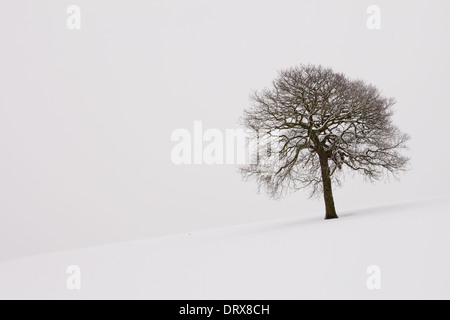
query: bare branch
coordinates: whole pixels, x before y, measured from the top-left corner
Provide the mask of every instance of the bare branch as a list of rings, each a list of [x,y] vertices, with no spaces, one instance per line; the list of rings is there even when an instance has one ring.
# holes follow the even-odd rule
[[[281,71],[271,87],[255,93],[251,96],[252,106],[244,112],[243,125],[259,134],[254,136],[262,141],[271,140],[278,148],[268,154],[257,149],[258,164],[241,167],[241,172],[244,178],[253,179],[274,198],[282,197],[290,190],[309,189],[312,195],[320,194],[323,190],[324,172],[336,185],[347,171],[354,171],[363,175],[373,182],[387,175],[396,176],[405,170],[409,159],[401,154],[410,138],[399,130],[392,122],[392,107],[395,103],[394,99],[384,98],[377,88],[360,80],[354,81],[341,74],[320,66],[305,65]]]

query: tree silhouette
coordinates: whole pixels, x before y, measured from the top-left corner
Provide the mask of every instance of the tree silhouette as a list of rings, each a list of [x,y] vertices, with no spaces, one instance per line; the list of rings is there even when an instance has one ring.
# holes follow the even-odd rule
[[[410,139],[408,135],[401,132],[392,122],[394,99],[384,98],[377,88],[360,80],[351,80],[344,75],[320,66],[304,65],[279,72],[271,87],[255,93],[251,96],[252,106],[244,111],[243,124],[255,134],[251,137],[259,144],[255,154],[256,161],[241,168],[241,173],[246,180],[253,179],[274,198],[282,197],[290,190],[294,191],[304,188],[310,188],[312,196],[323,193],[326,210],[326,219],[333,219],[337,218],[333,196],[332,185],[338,184],[346,172],[359,172],[372,182],[386,176],[396,176],[405,169],[409,159],[400,153],[406,147],[405,143]]]

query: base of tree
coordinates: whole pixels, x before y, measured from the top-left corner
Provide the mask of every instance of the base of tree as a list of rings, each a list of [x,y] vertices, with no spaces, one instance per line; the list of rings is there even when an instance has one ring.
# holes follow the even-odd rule
[[[329,215],[331,216],[326,216],[325,220],[330,220],[336,219],[340,218],[336,215]]]

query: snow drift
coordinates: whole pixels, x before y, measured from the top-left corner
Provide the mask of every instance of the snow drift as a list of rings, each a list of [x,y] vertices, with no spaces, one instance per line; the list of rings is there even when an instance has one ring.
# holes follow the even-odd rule
[[[81,249],[23,258],[0,263],[0,299],[293,299],[450,299],[450,237],[448,229],[450,224],[450,197],[428,200],[341,212],[341,219],[334,221],[323,221],[319,215],[212,230]],[[70,265],[80,266],[81,290],[69,290],[66,285],[69,276],[66,272]],[[381,290],[368,290],[367,283],[369,266],[380,266]]]

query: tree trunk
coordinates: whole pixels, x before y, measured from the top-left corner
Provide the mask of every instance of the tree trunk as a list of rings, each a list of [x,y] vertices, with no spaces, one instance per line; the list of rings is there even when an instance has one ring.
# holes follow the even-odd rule
[[[336,212],[335,207],[332,189],[332,184],[330,174],[330,169],[327,155],[322,153],[323,154],[319,154],[321,169],[323,185],[323,189],[325,205],[326,209],[326,215],[325,220],[333,219],[337,219],[338,217]]]

